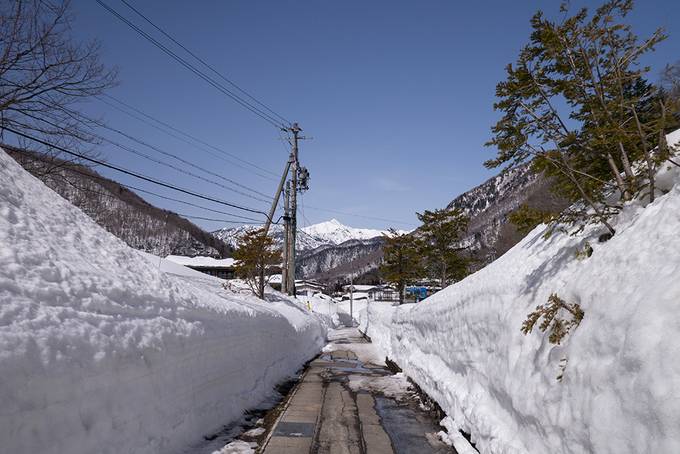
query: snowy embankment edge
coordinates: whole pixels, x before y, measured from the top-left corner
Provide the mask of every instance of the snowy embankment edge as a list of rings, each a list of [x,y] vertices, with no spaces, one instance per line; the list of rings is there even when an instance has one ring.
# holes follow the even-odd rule
[[[217,278],[169,269],[161,260],[141,254],[95,224],[89,217],[45,186],[0,150],[0,393],[0,438],[3,452],[80,453],[134,452],[139,453],[180,452],[239,417],[271,394],[275,385],[287,378],[318,353],[325,343],[325,327],[299,303],[278,293],[271,293],[269,303],[225,290]]]
[[[680,297],[680,235],[680,173],[676,167],[664,167],[657,177],[664,194],[645,207],[641,202],[630,202],[614,221],[617,234],[604,244],[597,241],[604,229],[591,225],[576,236],[557,232],[545,240],[545,226],[538,227],[506,254],[487,267],[419,304],[360,313],[361,329],[427,393],[437,401],[454,423],[448,425],[469,433],[481,454],[549,453],[597,453],[636,454],[641,452],[680,453],[680,346],[668,340],[680,337],[680,316],[676,308]],[[545,304],[551,293],[582,307],[586,314],[579,326],[559,345],[553,345],[538,329],[526,336],[520,330],[523,321],[538,304]],[[592,257],[577,256],[587,242],[593,247]],[[677,143],[679,132],[669,136],[669,143]]]

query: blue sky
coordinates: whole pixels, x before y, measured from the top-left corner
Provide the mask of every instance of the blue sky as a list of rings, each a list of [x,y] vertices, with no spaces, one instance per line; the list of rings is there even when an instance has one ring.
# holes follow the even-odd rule
[[[539,7],[555,15],[560,2],[544,1],[409,2],[403,1],[292,1],[216,0],[191,2],[154,0],[134,3],[137,8],[232,80],[290,120],[297,121],[311,139],[301,143],[300,159],[311,173],[311,188],[302,198],[300,225],[336,218],[346,224],[359,227],[408,227],[416,222],[415,212],[444,206],[456,196],[494,175],[481,164],[495,153],[482,145],[490,138],[489,129],[497,117],[493,110],[495,84],[503,78],[503,67],[514,59],[529,35],[529,18]],[[75,34],[80,39],[99,38],[104,62],[119,69],[120,84],[110,94],[217,147],[279,174],[288,154],[275,128],[241,107],[170,59],[91,0],[74,0]],[[247,186],[272,195],[277,183],[225,162],[163,134],[95,100],[87,109],[105,118],[108,124]],[[639,1],[629,20],[642,37],[663,25],[671,35],[646,61],[657,72],[663,65],[680,59],[680,32],[674,33],[672,20],[680,17],[680,3],[676,0]],[[100,148],[109,161],[226,200],[266,210],[266,205],[110,147]],[[153,204],[185,214],[220,218],[224,216],[145,195]],[[120,181],[171,195],[167,192],[102,169],[102,173]],[[141,26],[142,22],[118,0],[104,0]],[[219,222],[195,221],[210,231],[222,226]],[[318,207],[357,215],[329,213]],[[572,2],[574,7],[598,2]]]

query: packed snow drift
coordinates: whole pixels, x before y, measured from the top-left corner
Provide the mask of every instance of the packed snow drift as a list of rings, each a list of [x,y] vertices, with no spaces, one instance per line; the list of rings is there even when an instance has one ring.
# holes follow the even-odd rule
[[[680,326],[680,168],[669,166],[659,171],[658,182],[664,194],[645,207],[640,201],[629,203],[615,221],[616,235],[607,242],[597,242],[604,229],[592,225],[576,236],[557,232],[545,240],[545,226],[539,226],[499,260],[418,304],[395,308],[377,306],[361,313],[361,326],[391,359],[395,360],[448,414],[446,425],[469,433],[481,454],[549,453],[680,454]],[[569,304],[578,303],[585,314],[580,324],[557,345],[549,343],[548,335],[537,329],[525,336],[519,329],[529,313],[555,293]],[[587,241],[593,249],[591,257],[582,253]],[[680,132],[669,135],[669,143],[678,143]]]
[[[325,327],[302,304],[272,292],[269,303],[225,290],[219,280],[132,249],[94,223],[87,216],[29,175],[0,149],[0,451],[11,453],[177,453],[238,417],[264,399],[276,385],[314,356],[325,344]]]

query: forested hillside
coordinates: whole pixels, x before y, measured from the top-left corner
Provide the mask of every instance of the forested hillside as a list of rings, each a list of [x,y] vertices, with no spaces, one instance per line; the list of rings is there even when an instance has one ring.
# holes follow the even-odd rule
[[[79,208],[106,230],[123,240],[131,247],[163,257],[170,254],[185,255],[204,255],[216,257],[229,256],[231,251],[229,246],[186,219],[172,212],[155,207],[135,193],[114,181],[103,177],[93,170],[79,164],[3,146],[5,150],[27,170],[64,198]]]

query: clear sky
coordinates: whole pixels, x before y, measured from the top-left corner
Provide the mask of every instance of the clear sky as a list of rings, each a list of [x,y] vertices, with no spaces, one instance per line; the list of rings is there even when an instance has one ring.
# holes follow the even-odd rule
[[[354,227],[407,227],[417,222],[414,212],[440,207],[494,174],[481,164],[495,153],[483,145],[497,116],[493,110],[495,84],[503,78],[503,67],[515,58],[520,47],[528,41],[530,15],[540,8],[555,16],[559,1],[435,1],[355,0],[335,1],[281,0],[131,1],[137,8],[229,78],[288,119],[299,122],[305,134],[314,138],[301,143],[300,159],[311,173],[311,189],[302,197],[302,225],[334,218]],[[98,38],[103,46],[102,59],[119,70],[120,84],[110,94],[215,146],[279,174],[288,155],[276,129],[237,104],[177,64],[91,0],[74,0],[75,34],[80,39]],[[95,100],[88,108],[106,119],[108,124],[247,186],[273,196],[277,182],[266,179],[163,134]],[[647,61],[658,72],[666,63],[680,60],[679,0],[638,1],[630,20],[638,34],[643,36],[664,25],[670,36]],[[267,211],[266,205],[106,145],[101,151],[110,161],[200,192]],[[145,195],[151,203],[185,214],[207,217],[228,217]],[[153,31],[118,0],[103,0],[149,32]],[[102,169],[106,176],[168,195],[172,193]],[[221,227],[221,222],[195,221],[210,231]],[[320,207],[366,217],[318,211]],[[577,1],[573,7],[600,3]],[[368,217],[383,218],[402,222],[398,224]]]

